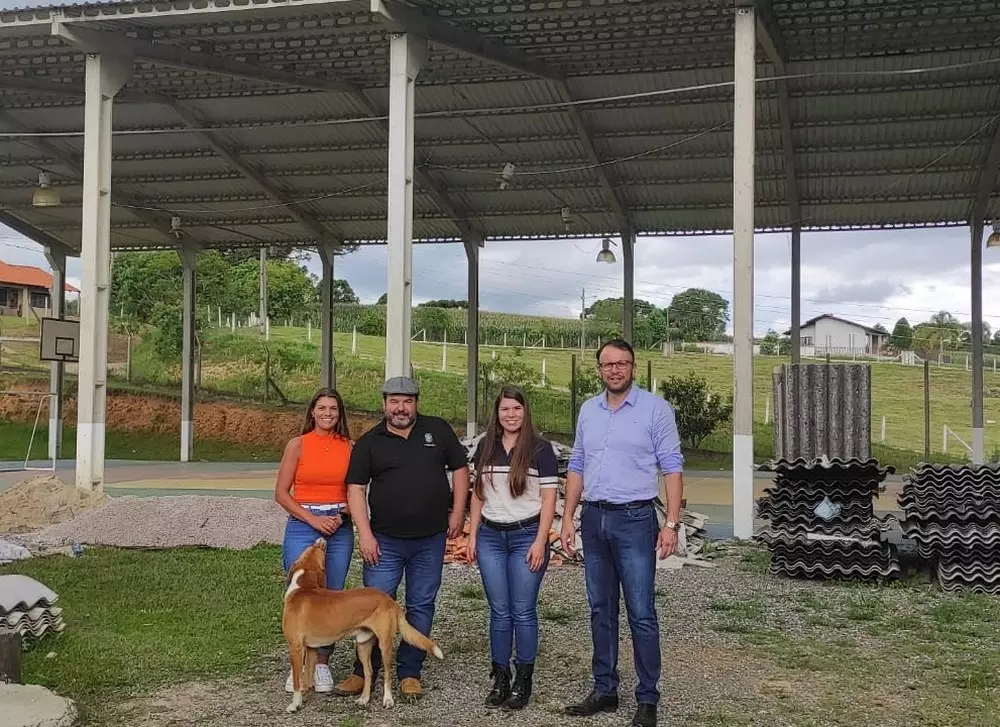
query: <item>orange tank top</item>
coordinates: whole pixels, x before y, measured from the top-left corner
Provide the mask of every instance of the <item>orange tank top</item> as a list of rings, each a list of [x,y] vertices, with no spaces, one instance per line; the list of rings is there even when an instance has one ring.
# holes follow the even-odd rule
[[[323,435],[313,431],[301,436],[301,451],[295,473],[292,491],[292,495],[297,502],[305,504],[334,504],[347,502],[346,478],[351,451],[350,441],[337,435]]]

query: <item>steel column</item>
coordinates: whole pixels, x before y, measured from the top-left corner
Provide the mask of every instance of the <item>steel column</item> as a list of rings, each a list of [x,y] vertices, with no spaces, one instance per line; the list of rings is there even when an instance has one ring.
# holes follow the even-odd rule
[[[182,248],[179,252],[182,263],[182,378],[181,423],[180,462],[188,462],[192,460],[194,441],[194,403],[195,399],[194,384],[195,365],[196,295],[196,273],[197,251],[191,248]]]
[[[64,376],[64,362],[53,360],[50,364],[50,388],[48,444],[48,456],[53,459],[58,457],[62,449],[63,417],[62,399]],[[65,312],[66,253],[46,246],[45,255],[52,271],[52,285],[50,294],[51,317],[63,319]]]
[[[801,225],[796,223],[792,228],[791,243],[791,327],[790,338],[792,363],[800,363],[801,355]]]
[[[468,285],[467,296],[467,333],[466,337],[467,349],[467,414],[466,437],[472,437],[477,434],[479,345],[479,241],[464,241],[467,258],[467,281]]]
[[[622,327],[623,339],[631,344],[633,343],[634,327],[634,248],[636,240],[636,233],[634,228],[626,228],[621,234],[623,257],[623,310]]]
[[[403,33],[393,35],[390,41],[389,134],[388,145],[388,216],[387,223],[388,269],[386,335],[386,378],[410,374],[411,305],[412,301],[412,242],[415,81],[426,56],[426,40]]]
[[[267,260],[267,248],[262,246],[259,250],[259,269],[258,273],[259,293],[259,307],[258,314],[265,333],[267,329],[268,310],[267,303],[268,286],[267,283],[267,270],[266,266]]]
[[[982,276],[983,254],[983,234],[984,222],[974,219],[971,228],[971,255],[970,265],[971,271],[972,383],[972,464],[982,464],[985,458],[984,427],[984,371],[983,338]]]
[[[336,388],[336,376],[334,359],[333,320],[332,310],[335,267],[334,263],[335,255],[335,248],[331,245],[320,245],[318,249],[322,265],[321,286],[321,377],[320,386],[326,388]]]
[[[753,532],[753,346],[754,296],[753,288],[755,156],[755,10],[751,5],[735,8],[735,46],[734,163],[733,316],[734,340],[733,483],[733,520],[734,538],[749,539]]]
[[[110,291],[112,120],[114,97],[127,81],[131,70],[112,59],[98,54],[88,53],[85,62],[84,140],[81,230],[82,289],[80,299],[80,353],[78,371],[78,414],[75,482],[78,489],[102,491],[104,486],[106,409],[107,347]]]

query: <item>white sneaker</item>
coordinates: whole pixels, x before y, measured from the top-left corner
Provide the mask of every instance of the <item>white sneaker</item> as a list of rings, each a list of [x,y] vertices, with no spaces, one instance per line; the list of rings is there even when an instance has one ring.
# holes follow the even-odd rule
[[[328,693],[333,691],[334,684],[331,673],[328,666],[324,664],[317,664],[314,671],[314,688],[317,693]],[[290,670],[285,685],[285,692],[291,693],[294,691],[293,678]]]
[[[314,688],[317,693],[328,693],[333,692],[334,684],[330,670],[326,664],[316,664],[314,672]]]

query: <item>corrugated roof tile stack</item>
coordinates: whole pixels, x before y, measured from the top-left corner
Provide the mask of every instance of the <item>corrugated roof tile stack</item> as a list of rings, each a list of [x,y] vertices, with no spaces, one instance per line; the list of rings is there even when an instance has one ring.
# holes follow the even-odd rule
[[[901,526],[903,536],[916,542],[919,555],[936,567],[939,583],[943,590],[951,592],[968,590],[1000,596],[1000,465],[943,465],[923,464],[905,476],[903,488],[897,500],[904,517]]]
[[[763,497],[757,500],[758,516],[769,523],[754,536],[769,547],[771,555],[771,573],[795,577],[855,580],[885,580],[897,576],[900,569],[897,549],[886,537],[890,524],[874,516],[874,500],[884,489],[884,478],[895,471],[893,467],[881,468],[875,459],[780,459],[760,466],[761,471],[775,472],[774,486],[766,489]]]
[[[48,632],[60,632],[65,628],[61,608],[54,605],[58,599],[57,594],[39,582],[27,576],[16,574],[0,575],[0,633],[18,633],[26,640],[39,638]]]

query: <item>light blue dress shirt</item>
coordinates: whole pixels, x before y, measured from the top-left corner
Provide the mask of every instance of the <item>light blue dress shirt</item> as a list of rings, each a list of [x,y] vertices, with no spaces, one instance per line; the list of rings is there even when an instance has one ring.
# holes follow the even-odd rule
[[[583,476],[583,500],[619,503],[652,499],[659,496],[659,473],[683,472],[683,457],[673,407],[664,399],[633,384],[626,398],[615,411],[608,406],[606,391],[590,399],[582,405],[577,424],[576,435],[568,469]]]

